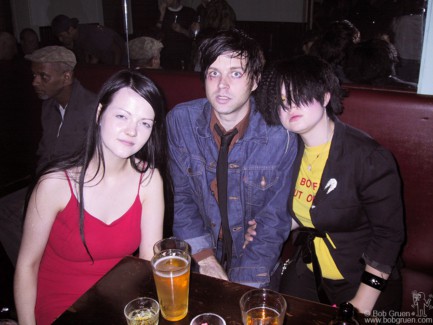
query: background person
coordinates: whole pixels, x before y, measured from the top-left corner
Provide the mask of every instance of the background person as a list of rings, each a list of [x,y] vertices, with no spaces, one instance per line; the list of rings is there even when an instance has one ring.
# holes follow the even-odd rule
[[[416,90],[418,84],[405,81],[397,77],[395,67],[398,61],[397,51],[391,43],[382,39],[369,39],[371,40],[362,41],[354,45],[347,53],[345,62],[344,71],[347,81],[359,84],[367,84],[375,86],[382,86],[393,87]]]
[[[159,41],[151,37],[142,36],[129,41],[129,48],[131,64],[132,67],[137,69],[140,68],[159,69],[161,68],[160,61],[160,54],[163,47],[163,44]]]
[[[61,14],[57,16],[52,20],[51,27],[54,34],[64,46],[73,50],[77,57],[77,62],[96,64],[96,63],[114,65],[127,65],[126,45],[124,39],[115,31],[99,24],[80,24],[78,19],[69,17]]]
[[[124,70],[115,74],[104,84],[99,94],[99,104],[91,119],[91,125],[85,147],[80,154],[53,164],[42,173],[34,189],[27,209],[24,233],[15,275],[14,290],[19,322],[23,324],[50,324],[76,300],[126,255],[133,254],[139,247],[139,257],[148,260],[153,256],[153,244],[162,238],[164,206],[162,179],[158,170],[159,164],[164,161],[162,144],[164,115],[162,96],[156,86],[149,79],[138,73]]]
[[[335,73],[341,82],[346,82],[347,80],[344,74],[344,70],[343,69],[347,51],[355,44],[361,40],[361,34],[357,27],[348,20],[340,20],[332,22],[317,36],[309,47],[308,54],[317,56],[329,63],[332,67]]]
[[[336,116],[342,112],[342,92],[338,79],[329,64],[314,56],[304,56],[277,63],[263,75],[257,95],[257,107],[270,125],[282,125],[289,131],[297,133],[300,139],[289,200],[289,212],[293,217],[295,243],[300,245],[297,257],[291,262],[285,264],[280,286],[280,292],[306,299],[336,304],[349,301],[362,313],[369,313],[373,310],[399,310],[401,302],[401,279],[396,265],[404,239],[403,208],[401,193],[401,182],[396,164],[391,154],[366,134],[341,122]],[[253,242],[261,236],[258,231]]]
[[[224,0],[202,0],[198,6],[196,10],[199,17],[200,15],[200,32],[206,36],[210,36],[211,34],[216,32],[220,30],[228,30],[234,28],[236,23],[236,14],[231,6]]]
[[[427,1],[423,0],[401,0],[399,6],[398,5],[399,11],[391,23],[392,36],[392,40],[398,52],[399,60],[398,64],[396,66],[396,74],[400,79],[411,82],[418,83],[425,25],[425,14]]]
[[[0,61],[10,61],[16,58],[17,52],[18,54],[17,42],[14,36],[11,34],[7,32],[0,32]]]
[[[31,67],[33,74],[33,87],[38,97],[43,100],[41,114],[42,136],[38,148],[37,154],[38,160],[36,169],[40,170],[50,161],[64,157],[80,150],[84,142],[88,128],[91,123],[90,119],[94,112],[94,106],[96,102],[96,95],[83,87],[79,81],[74,77],[74,70],[77,61],[73,52],[62,46],[47,46],[24,57],[32,63]]]
[[[164,69],[185,70],[190,68],[191,62],[192,40],[192,36],[190,28],[196,17],[195,9],[182,5],[181,0],[162,0],[159,7],[160,13],[160,17],[157,26],[161,30],[162,40],[164,47],[161,53],[161,64]]]
[[[290,231],[290,218],[285,208],[290,186],[288,182],[296,149],[295,137],[279,126],[269,127],[258,112],[251,94],[257,87],[264,63],[264,57],[258,42],[237,29],[222,31],[203,42],[200,47],[201,69],[207,97],[178,105],[167,114],[169,162],[174,192],[174,215],[173,234],[190,244],[193,257],[198,264],[200,273],[258,287],[270,286],[271,276],[276,268],[282,245]],[[252,218],[257,221],[257,230],[261,235],[244,250],[243,246],[245,229]],[[226,141],[228,136],[232,138],[229,145]]]
[[[20,40],[20,48],[22,55],[32,54],[34,51],[40,48],[40,44],[38,34],[31,28],[26,28],[22,29],[19,36]]]

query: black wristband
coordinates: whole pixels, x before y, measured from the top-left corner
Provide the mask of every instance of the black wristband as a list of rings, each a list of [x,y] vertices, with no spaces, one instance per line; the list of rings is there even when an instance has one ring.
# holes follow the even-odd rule
[[[364,271],[361,278],[361,282],[380,291],[382,291],[385,289],[387,282],[388,281],[375,275],[366,271]]]

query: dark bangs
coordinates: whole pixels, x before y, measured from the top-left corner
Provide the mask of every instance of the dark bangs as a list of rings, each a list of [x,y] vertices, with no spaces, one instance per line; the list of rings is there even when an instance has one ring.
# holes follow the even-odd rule
[[[339,115],[342,111],[341,101],[343,94],[337,77],[334,73],[332,67],[324,61],[314,56],[302,56],[295,59],[286,61],[282,61],[278,63],[276,69],[280,71],[279,75],[281,79],[281,86],[284,82],[287,100],[286,105],[290,103],[296,106],[307,105],[311,103],[315,100],[324,106],[325,93],[330,93],[330,101],[327,106],[328,115],[332,118],[335,114]],[[283,105],[282,99],[278,97],[279,105]]]
[[[244,68],[252,80],[259,80],[265,61],[261,47],[256,41],[241,30],[234,29],[226,31],[221,31],[211,37],[204,40],[199,47],[201,74],[203,80],[205,79],[208,68],[221,55],[225,53],[232,52],[236,58],[245,58],[246,65]]]

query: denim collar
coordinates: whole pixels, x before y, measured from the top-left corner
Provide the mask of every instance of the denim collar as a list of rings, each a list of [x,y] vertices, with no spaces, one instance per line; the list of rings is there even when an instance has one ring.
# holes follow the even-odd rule
[[[239,139],[239,142],[246,141],[256,141],[262,143],[268,142],[269,134],[268,136],[270,126],[267,125],[261,115],[256,109],[254,98],[250,98],[251,106],[249,120],[249,125],[245,133],[243,138]],[[212,137],[212,133],[209,126],[211,117],[211,111],[212,107],[209,101],[206,101],[203,107],[203,110],[196,122],[196,131],[199,136],[205,138]]]

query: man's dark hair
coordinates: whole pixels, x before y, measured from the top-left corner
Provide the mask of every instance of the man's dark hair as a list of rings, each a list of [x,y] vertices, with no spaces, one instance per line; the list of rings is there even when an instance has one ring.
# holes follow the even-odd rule
[[[235,29],[230,29],[232,30],[221,31],[206,39],[202,42],[199,48],[201,75],[204,81],[209,66],[221,55],[228,52],[233,52],[236,57],[246,59],[245,71],[249,74],[251,80],[259,81],[260,76],[264,66],[265,60],[260,44],[255,40],[242,31]]]
[[[76,29],[78,26],[79,20],[76,18],[70,18],[65,15],[61,14],[59,15],[58,15],[52,20],[51,25],[52,31],[54,35],[58,35],[63,32],[68,31],[70,27],[72,27]]]

